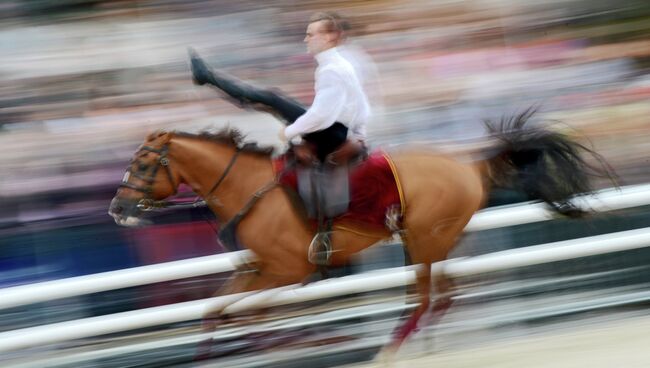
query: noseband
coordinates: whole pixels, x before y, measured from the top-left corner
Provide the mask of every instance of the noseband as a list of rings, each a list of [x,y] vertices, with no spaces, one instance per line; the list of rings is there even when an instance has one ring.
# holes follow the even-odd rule
[[[153,192],[153,186],[158,170],[161,166],[164,167],[175,195],[177,190],[169,164],[169,160],[167,157],[168,149],[168,145],[164,144],[162,148],[158,149],[148,146],[142,146],[140,151],[147,151],[158,154],[157,164],[154,168],[150,176],[143,175],[138,171],[133,172],[130,165],[119,187],[122,188],[127,188],[144,193],[144,197],[139,201],[137,206],[140,210],[147,211],[153,210],[156,206],[156,201],[151,196]],[[131,174],[146,183],[144,187],[135,185],[128,182],[128,179]],[[148,170],[147,166],[144,170]]]

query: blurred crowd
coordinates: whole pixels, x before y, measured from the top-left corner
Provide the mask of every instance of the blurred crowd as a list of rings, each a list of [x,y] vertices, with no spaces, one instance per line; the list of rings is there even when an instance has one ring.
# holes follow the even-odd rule
[[[120,0],[11,0],[0,4],[0,78],[0,173],[0,232],[14,236],[32,224],[57,228],[110,221],[105,211],[128,161],[146,133],[159,128],[195,131],[229,125],[243,130],[251,140],[280,147],[276,137],[281,124],[269,116],[237,108],[213,91],[192,85],[186,47],[193,47],[212,65],[255,84],[280,89],[308,104],[313,96],[313,61],[307,54],[302,40],[309,15],[318,10],[336,10],[350,19],[352,43],[366,50],[378,69],[375,108],[378,113],[369,126],[369,142],[374,147],[417,143],[434,147],[452,142],[470,142],[485,135],[482,119],[497,119],[536,104],[540,120],[565,122],[563,129],[590,144],[610,162],[625,184],[650,182],[650,98],[650,4],[645,0],[629,0],[625,2],[582,0],[527,1],[505,0],[378,0],[336,1]],[[188,252],[187,256],[214,253],[214,245]],[[5,253],[17,243],[5,236],[0,245]],[[92,243],[98,236],[91,231],[85,241]],[[41,226],[26,233],[43,232]],[[612,186],[604,180],[598,187]],[[69,217],[73,225],[61,221]]]

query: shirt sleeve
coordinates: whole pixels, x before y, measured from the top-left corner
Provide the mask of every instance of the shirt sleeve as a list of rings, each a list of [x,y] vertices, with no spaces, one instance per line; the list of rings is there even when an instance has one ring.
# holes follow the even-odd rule
[[[285,128],[285,136],[290,140],[295,137],[304,134],[324,129],[332,125],[342,110],[347,96],[344,82],[341,77],[335,72],[331,70],[322,72],[317,78],[315,86],[315,97],[312,106],[292,124]]]
[[[357,139],[357,140],[364,141],[366,138],[366,128],[365,124],[356,124],[352,129],[353,137]]]

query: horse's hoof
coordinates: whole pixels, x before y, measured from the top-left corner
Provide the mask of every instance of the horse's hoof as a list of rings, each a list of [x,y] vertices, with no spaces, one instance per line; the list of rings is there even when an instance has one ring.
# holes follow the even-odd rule
[[[376,356],[374,360],[379,366],[384,367],[393,367],[395,363],[396,359],[397,349],[394,345],[389,345],[382,348]]]

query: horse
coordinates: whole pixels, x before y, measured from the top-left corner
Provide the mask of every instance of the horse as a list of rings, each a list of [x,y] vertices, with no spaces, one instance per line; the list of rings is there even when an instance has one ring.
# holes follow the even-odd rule
[[[415,288],[420,304],[397,328],[387,349],[395,351],[415,329],[424,313],[441,316],[451,304],[449,294],[454,284],[441,273],[432,275],[432,264],[445,260],[475,212],[485,206],[490,190],[496,186],[515,188],[546,203],[558,214],[570,217],[581,217],[587,213],[570,202],[574,194],[592,192],[591,175],[610,175],[606,161],[592,149],[549,127],[527,123],[534,111],[530,110],[496,122],[486,122],[493,143],[472,153],[473,160],[465,160],[428,149],[404,149],[386,153],[399,184],[401,214],[399,226],[371,227],[344,217],[333,222],[331,236],[331,265],[342,265],[354,254],[399,231],[411,263],[424,265],[417,272]],[[204,199],[221,223],[236,224],[229,229],[239,242],[256,255],[255,272],[236,272],[217,294],[222,295],[264,290],[303,282],[318,268],[308,260],[308,247],[316,230],[295,203],[295,196],[280,185],[271,155],[273,149],[246,142],[237,130],[228,129],[216,134],[205,132],[197,134],[161,131],[150,134],[136,152],[108,211],[118,225],[135,226],[141,224],[141,214],[147,206],[174,195],[182,182]],[[223,306],[206,314],[214,316],[225,310]],[[596,164],[585,161],[584,154],[594,156]],[[431,304],[432,288],[439,297]]]

